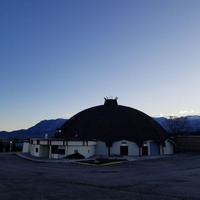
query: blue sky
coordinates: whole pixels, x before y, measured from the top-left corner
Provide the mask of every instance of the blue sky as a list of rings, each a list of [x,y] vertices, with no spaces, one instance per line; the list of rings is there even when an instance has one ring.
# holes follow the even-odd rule
[[[44,119],[68,118],[86,108],[103,104],[105,96],[118,97],[118,103],[138,109],[151,116],[186,115],[200,115],[200,98],[199,93],[200,83],[199,79],[200,69],[200,0],[194,0],[95,0],[0,0],[0,7],[0,95],[0,130],[12,130],[29,128]]]

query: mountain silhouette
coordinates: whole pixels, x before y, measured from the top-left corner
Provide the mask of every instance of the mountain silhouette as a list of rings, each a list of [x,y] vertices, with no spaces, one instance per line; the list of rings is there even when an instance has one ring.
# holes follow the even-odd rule
[[[35,125],[33,126],[28,129],[17,130],[9,132],[5,131],[0,131],[0,139],[20,139],[39,138],[44,138],[46,133],[47,135],[48,133],[48,137],[53,137],[55,133],[57,128],[61,127],[67,120],[68,119],[66,119],[58,118],[60,119],[43,120]],[[188,123],[187,132],[191,134],[191,133],[195,133],[200,132],[200,116],[186,116]],[[158,118],[153,118],[168,132],[169,129],[166,122],[167,118],[161,117],[156,117]]]
[[[53,137],[56,131],[56,129],[63,125],[66,121],[68,119],[53,119],[49,120],[43,120],[35,125],[36,126],[33,126],[28,129],[24,130],[25,129],[12,131],[10,132],[4,131],[0,131],[0,139],[20,139],[37,138],[44,138],[46,133],[47,135],[48,133],[48,137]]]

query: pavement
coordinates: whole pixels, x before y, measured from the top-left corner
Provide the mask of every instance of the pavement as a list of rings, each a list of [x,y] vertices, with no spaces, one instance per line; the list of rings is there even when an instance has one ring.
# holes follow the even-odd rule
[[[53,160],[36,158],[19,152],[17,154],[24,158],[23,159],[13,153],[0,153],[0,199],[7,200],[14,200],[18,199],[27,200],[52,200],[56,199],[81,200],[109,200],[111,199],[120,200],[200,200],[200,153],[178,153],[170,156],[128,157],[131,161],[120,164],[111,165],[102,167],[90,166],[84,166],[72,163],[67,159]],[[32,159],[31,163],[26,159]]]

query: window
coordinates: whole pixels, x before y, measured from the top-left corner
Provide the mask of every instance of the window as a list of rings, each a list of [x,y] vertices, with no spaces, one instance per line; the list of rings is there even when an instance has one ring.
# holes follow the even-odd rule
[[[35,152],[38,153],[39,149],[37,148],[36,147]]]

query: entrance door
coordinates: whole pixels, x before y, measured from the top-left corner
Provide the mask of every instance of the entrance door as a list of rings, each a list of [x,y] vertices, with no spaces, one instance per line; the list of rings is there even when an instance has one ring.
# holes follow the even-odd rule
[[[120,154],[123,155],[128,155],[128,146],[120,146]]]
[[[142,155],[148,155],[148,146],[143,146],[142,149]]]

